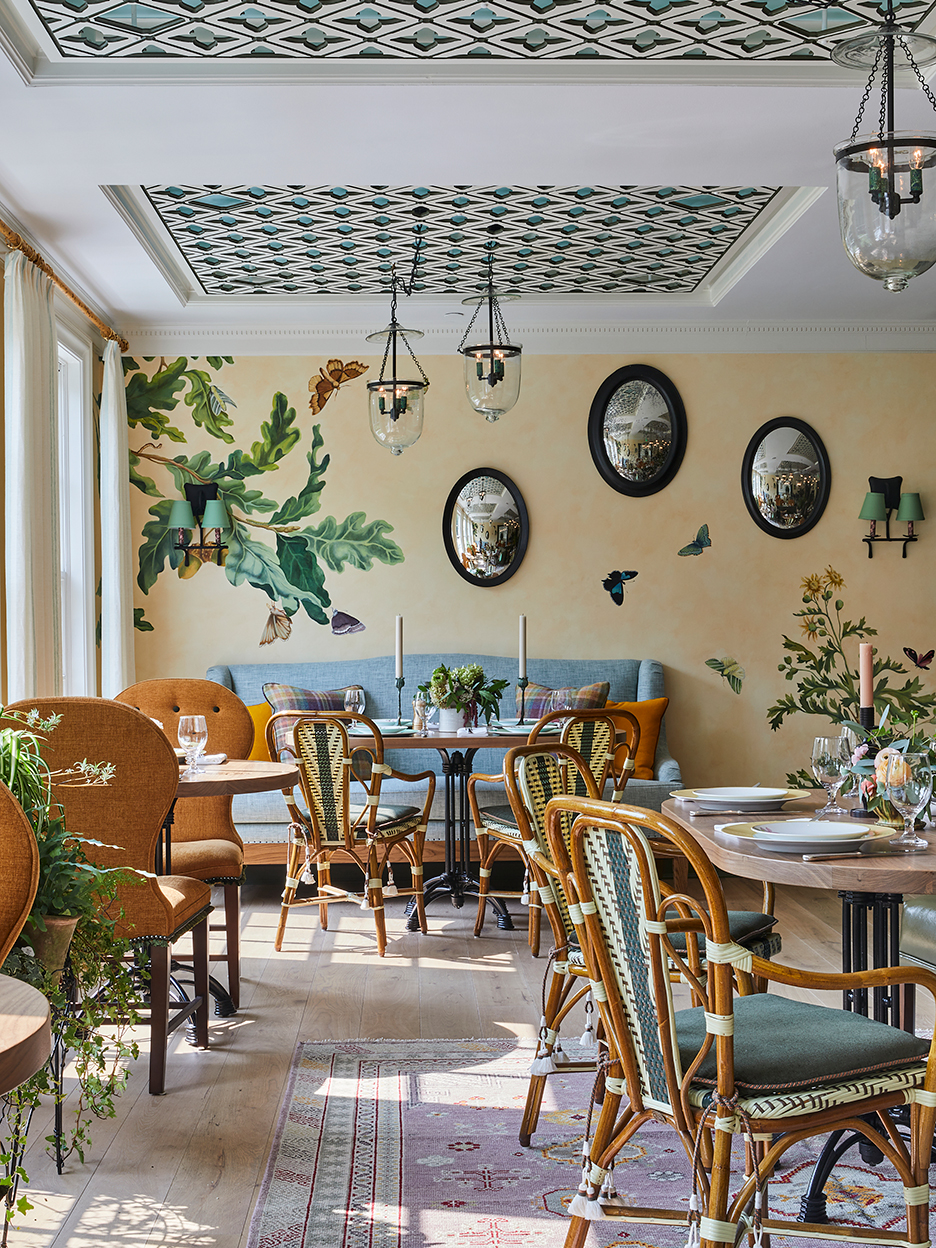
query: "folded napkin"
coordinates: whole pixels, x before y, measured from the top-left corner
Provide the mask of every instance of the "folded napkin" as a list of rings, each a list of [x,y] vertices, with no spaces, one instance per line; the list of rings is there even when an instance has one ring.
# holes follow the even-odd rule
[[[208,754],[202,755],[199,761],[203,764],[212,766],[226,763],[228,756],[224,753]]]

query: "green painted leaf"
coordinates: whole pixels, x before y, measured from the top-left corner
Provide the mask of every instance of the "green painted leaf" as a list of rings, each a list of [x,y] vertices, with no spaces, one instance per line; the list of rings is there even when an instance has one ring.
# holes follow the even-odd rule
[[[173,501],[169,499],[162,499],[149,509],[149,514],[155,518],[143,526],[144,541],[139,550],[139,568],[137,582],[143,592],[147,594],[163,570],[167,559],[171,568],[176,568],[184,557],[183,553],[174,549],[177,531],[168,527],[168,521]]]
[[[301,604],[312,619],[321,624],[328,622],[322,607],[329,605],[328,596],[322,590],[322,598],[311,595],[289,581],[278,561],[276,552],[251,536],[246,526],[236,521],[227,536],[228,550],[225,565],[226,575],[233,585],[239,585],[246,581],[272,598],[281,602],[287,614],[293,615]]]
[[[144,476],[135,470],[140,463],[140,458],[131,452],[129,456],[130,467],[129,472],[130,483],[147,495],[159,498],[163,496],[152,479]]]
[[[269,421],[263,421],[260,432],[262,440],[253,443],[250,453],[250,458],[254,465],[263,471],[273,469],[281,458],[288,453],[300,438],[301,432],[294,426],[296,418],[296,410],[288,405],[288,399],[284,394],[277,392],[274,397]]]
[[[212,382],[211,376],[202,370],[192,369],[183,373],[190,383],[190,390],[185,396],[185,404],[192,408],[192,418],[198,426],[204,427],[209,434],[231,444],[235,438],[224,430],[234,424],[233,419],[227,415],[225,402],[218,401],[218,395],[223,394]]]
[[[325,518],[320,525],[303,531],[309,549],[319,561],[335,572],[342,572],[346,565],[362,570],[370,570],[375,559],[386,564],[395,564],[404,561],[403,552],[398,545],[383,535],[393,531],[393,526],[383,520],[367,521],[364,512],[353,512],[341,523],[330,516]]]
[[[246,513],[275,511],[278,505],[275,501],[264,497],[261,490],[248,490],[242,479],[231,479],[226,476],[224,466],[213,462],[209,451],[200,451],[191,456],[179,455],[165,465],[172,476],[177,490],[181,494],[185,483],[195,481],[217,482],[218,486],[218,498],[228,507],[233,506]]]
[[[122,362],[123,372],[125,377],[131,372],[137,371],[140,366],[134,358],[127,356],[122,356]]]
[[[148,380],[143,372],[134,373],[127,384],[126,391],[128,422],[131,427],[143,426],[157,439],[165,437],[178,442],[186,442],[184,434],[178,429],[170,425],[166,417],[160,413],[171,411],[177,406],[178,400],[176,396],[186,385],[183,377],[187,364],[185,357],[181,357],[160,371]]]
[[[217,356],[208,356],[206,359],[209,366],[214,369],[220,369],[223,365],[223,357]]]
[[[134,628],[140,631],[154,631],[154,625],[145,619],[145,613],[144,608],[138,607],[133,610],[134,624]]]
[[[319,510],[321,503],[319,495],[325,484],[324,474],[330,464],[330,457],[326,454],[320,463],[316,462],[316,453],[325,444],[320,432],[320,427],[317,423],[313,428],[312,450],[306,455],[309,465],[309,474],[306,484],[297,496],[292,497],[285,502],[271,519],[272,524],[292,524],[310,516]]]
[[[322,608],[330,605],[330,598],[324,586],[325,577],[323,571],[315,557],[308,548],[307,540],[302,534],[292,535],[277,534],[277,555],[283,572],[290,584],[307,594],[314,596]],[[317,612],[310,610],[308,604],[304,602],[305,609],[312,619],[320,623],[328,623],[327,618],[321,610]]]

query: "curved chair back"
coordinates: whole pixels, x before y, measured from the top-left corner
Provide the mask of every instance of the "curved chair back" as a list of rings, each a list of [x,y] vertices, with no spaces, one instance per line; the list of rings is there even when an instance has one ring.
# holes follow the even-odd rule
[[[577,753],[593,776],[599,796],[603,791],[614,761],[617,728],[614,722],[602,708],[593,710],[559,711],[549,712],[537,721],[528,738],[528,744],[539,744],[542,748],[549,739],[544,731],[558,723],[560,730],[559,740]],[[574,776],[571,791],[580,796],[590,796],[583,779]]]
[[[22,701],[6,708],[25,712],[35,707],[44,718],[57,713],[62,720],[50,733],[43,753],[52,771],[66,771],[82,760],[114,763],[115,775],[107,785],[86,785],[53,780],[53,794],[64,809],[67,830],[88,843],[84,846],[88,859],[104,868],[153,871],[157,838],[177,792],[179,772],[173,749],[163,732],[137,709],[112,700],[82,697],[47,697]],[[169,908],[152,877],[141,877],[119,888],[118,899],[126,914],[117,933],[128,937],[159,936],[167,933]]]
[[[204,715],[208,730],[207,753],[225,753],[230,759],[246,759],[251,751],[254,739],[254,723],[246,706],[234,692],[215,682],[203,679],[165,678],[139,682],[118,694],[116,700],[131,705],[147,716],[160,721],[171,744],[176,744],[179,718],[184,715]],[[232,822],[232,796],[188,798],[178,806],[174,817],[173,840],[181,842],[214,838],[241,841]]]
[[[5,785],[0,782],[0,966],[11,950],[30,912],[37,891],[39,876],[39,853],[33,829],[15,797]]]

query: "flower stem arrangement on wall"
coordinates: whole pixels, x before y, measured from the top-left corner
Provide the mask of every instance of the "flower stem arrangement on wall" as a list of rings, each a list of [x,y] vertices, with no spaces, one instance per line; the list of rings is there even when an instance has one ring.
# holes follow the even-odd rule
[[[428,696],[434,705],[441,709],[451,709],[465,713],[468,727],[476,727],[482,713],[487,724],[497,712],[503,691],[509,683],[506,679],[486,679],[480,664],[469,664],[459,667],[449,668],[444,665],[437,666],[428,683],[419,686],[419,690]]]
[[[778,730],[789,715],[800,713],[825,716],[834,724],[850,727],[859,734],[866,731],[859,728],[859,672],[846,651],[846,644],[877,636],[877,630],[868,625],[863,615],[857,622],[841,618],[846,604],[837,594],[846,587],[841,575],[829,565],[823,573],[805,576],[801,583],[803,608],[793,613],[800,622],[802,642],[783,635],[783,648],[789,652],[778,668],[787,681],[795,683],[797,692],[784,695],[767,710],[771,730]],[[873,664],[873,700],[877,718],[883,723],[889,714],[891,726],[898,722],[915,724],[930,719],[936,708],[936,693],[926,693],[917,675],[902,681],[891,678],[909,677],[901,662],[875,652]],[[790,785],[815,785],[808,773],[800,772],[787,776]],[[853,645],[854,656],[857,660],[857,645]]]
[[[184,578],[195,575],[212,555],[197,550],[187,563],[183,552],[175,549],[176,531],[167,526],[172,505],[187,483],[217,484],[217,497],[227,511],[232,527],[224,533],[227,550],[222,562],[227,579],[236,586],[245,582],[267,595],[290,619],[301,607],[312,621],[327,626],[331,599],[325,587],[326,571],[341,572],[347,567],[368,571],[375,561],[394,565],[404,559],[402,549],[386,535],[393,529],[386,520],[368,520],[363,511],[353,511],[342,520],[329,515],[315,525],[306,522],[319,511],[329,462],[319,424],[313,426],[306,481],[296,495],[280,501],[255,486],[268,481],[302,440],[294,408],[283,393],[274,393],[269,419],[262,422],[256,440],[216,458],[208,451],[171,455],[164,452],[162,442],[186,443],[185,433],[168,420],[182,396],[194,424],[228,447],[235,441],[229,408],[237,406],[205,369],[191,367],[184,356],[167,365],[163,360],[151,377],[130,357],[124,359],[129,426],[147,431],[154,440],[130,449],[130,483],[154,500],[139,553],[138,585],[147,594],[168,565]],[[157,465],[169,478],[165,489],[140,471],[142,463]],[[208,367],[216,372],[232,358],[207,356]]]

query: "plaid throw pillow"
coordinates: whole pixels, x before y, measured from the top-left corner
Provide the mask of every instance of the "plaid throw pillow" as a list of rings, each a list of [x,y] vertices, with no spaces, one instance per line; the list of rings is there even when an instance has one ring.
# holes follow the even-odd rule
[[[306,712],[344,710],[344,697],[348,688],[361,688],[357,685],[325,691],[311,690],[274,682],[267,682],[262,687],[264,696],[272,708],[274,713],[287,711]],[[277,756],[290,747],[292,730],[296,720],[283,718],[275,724],[274,732]]]
[[[574,710],[598,709],[605,707],[610,689],[610,682],[598,682],[581,688],[565,687],[560,690],[537,684],[531,681],[526,689],[525,708],[525,718],[531,720],[538,719],[550,711],[550,700],[553,692],[561,692],[567,700],[567,709]],[[515,692],[518,717],[520,712],[520,688]]]

